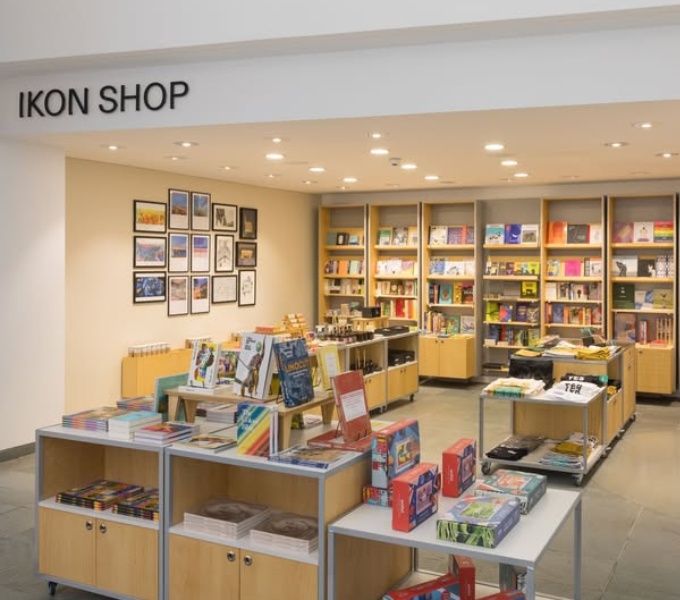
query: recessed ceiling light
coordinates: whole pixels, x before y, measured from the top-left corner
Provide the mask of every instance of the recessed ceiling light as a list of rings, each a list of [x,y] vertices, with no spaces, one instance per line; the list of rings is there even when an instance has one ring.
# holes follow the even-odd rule
[[[516,178],[525,178],[529,176],[529,174],[525,172],[517,172],[519,173],[515,173],[514,176]]]
[[[490,151],[500,151],[504,149],[505,148],[504,144],[496,142],[492,142],[494,143],[488,143],[484,146],[485,150]]]
[[[389,150],[385,148],[374,148],[370,150],[371,155],[381,156],[389,154]]]
[[[513,159],[507,159],[500,162],[502,166],[510,167],[517,166],[519,162]]]
[[[581,177],[578,175],[563,175],[562,178],[565,179],[576,179]]]
[[[272,142],[277,144],[282,142],[283,141],[281,137],[275,137],[271,138],[271,140]]]
[[[316,167],[312,167],[308,170],[311,172],[320,173],[325,172],[325,168],[320,166],[314,166]]]
[[[165,159],[173,161],[177,161],[184,160],[187,158],[184,156],[166,156]]]
[[[275,152],[270,153],[266,154],[266,158],[269,160],[281,160],[285,158],[283,154]]]
[[[512,178],[502,178],[498,180],[502,182],[513,182],[516,181]]]
[[[107,145],[108,150],[113,151],[115,151],[119,149],[119,146],[111,144],[113,145]]]
[[[417,164],[408,162],[401,165],[401,168],[405,170],[413,170],[417,169]]]
[[[424,176],[424,179],[428,181],[435,181],[439,180],[439,176],[437,175],[428,175]]]
[[[615,142],[608,142],[603,144],[607,147],[616,148],[620,148],[629,145],[627,142],[617,141],[613,141]]]
[[[352,176],[343,178],[343,182],[346,183],[355,183],[359,180],[355,177],[350,177]]]
[[[657,157],[666,158],[671,158],[677,156],[678,153],[674,152],[662,152],[656,154]]]
[[[651,122],[639,122],[637,123],[633,123],[632,126],[636,128],[643,129],[649,129],[653,128],[654,124]]]
[[[178,141],[173,144],[178,145],[184,148],[188,148],[193,147],[198,145],[199,144],[194,142],[188,141]]]
[[[381,139],[383,138],[383,134],[379,132],[371,132],[370,134],[369,132],[369,137],[373,139]]]
[[[304,180],[303,183],[307,185],[317,184],[317,181],[309,180]]]
[[[270,173],[266,175],[266,177],[271,179],[276,178],[281,176],[280,174],[274,173]]]
[[[349,189],[345,186],[337,186],[336,189],[343,190],[343,191]]]
[[[228,165],[224,165],[226,166],[220,167],[224,170],[227,171],[232,170],[233,167]]]

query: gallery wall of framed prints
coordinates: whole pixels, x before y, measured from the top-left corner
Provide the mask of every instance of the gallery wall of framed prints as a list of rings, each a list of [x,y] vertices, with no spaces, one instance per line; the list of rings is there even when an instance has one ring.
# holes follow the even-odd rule
[[[258,209],[211,201],[211,193],[170,188],[167,203],[134,199],[133,204],[133,300],[134,304],[166,303],[168,316],[209,313],[211,305],[235,303],[239,306],[254,306],[256,301]]]

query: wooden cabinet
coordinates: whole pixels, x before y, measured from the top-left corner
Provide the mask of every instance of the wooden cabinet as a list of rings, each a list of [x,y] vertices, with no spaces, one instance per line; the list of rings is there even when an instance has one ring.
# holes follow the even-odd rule
[[[87,589],[106,595],[144,600],[156,600],[161,597],[161,573],[162,539],[159,523],[114,514],[109,511],[98,511],[56,503],[55,497],[58,492],[102,478],[162,489],[163,450],[130,442],[115,441],[95,432],[81,431],[55,426],[38,430],[36,437],[36,453],[38,462],[36,491],[38,510],[37,515],[38,575],[49,581]]]
[[[424,335],[420,337],[420,352],[419,361],[420,375],[424,377],[430,377],[460,379],[468,379],[475,376],[475,336],[456,336],[445,338]]]
[[[371,411],[385,406],[387,401],[386,388],[386,377],[384,372],[368,374],[364,379],[366,400],[369,412]]]
[[[389,401],[399,398],[412,395],[418,388],[418,366],[414,363],[406,365],[401,365],[388,368],[387,392]]]
[[[673,394],[675,390],[676,373],[675,366],[675,347],[660,348],[645,346],[638,346],[635,353],[637,362],[637,391],[652,394]]]
[[[215,455],[207,455],[180,448],[171,447],[166,451],[169,503],[167,585],[168,600],[201,599],[247,600],[272,597],[307,600],[326,598],[326,539],[324,533],[328,524],[360,503],[363,485],[370,481],[370,454],[351,453],[325,470],[274,463],[260,458],[239,455],[235,449]],[[292,512],[317,519],[320,533],[318,549],[310,554],[302,554],[252,543],[248,535],[235,540],[228,540],[215,535],[184,529],[184,512],[218,497],[228,497],[270,506],[274,510]]]

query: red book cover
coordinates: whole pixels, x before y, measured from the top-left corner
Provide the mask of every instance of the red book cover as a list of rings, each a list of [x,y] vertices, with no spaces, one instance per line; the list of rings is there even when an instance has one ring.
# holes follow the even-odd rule
[[[340,428],[345,442],[352,442],[371,435],[372,429],[366,400],[363,373],[357,370],[338,374],[330,380],[339,417]]]
[[[567,239],[567,222],[563,221],[551,221],[548,225],[548,243],[557,244],[562,244],[566,243]]]

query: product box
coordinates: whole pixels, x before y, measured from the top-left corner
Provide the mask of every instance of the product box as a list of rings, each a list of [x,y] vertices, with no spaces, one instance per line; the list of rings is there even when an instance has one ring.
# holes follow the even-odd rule
[[[459,582],[452,574],[446,574],[435,579],[410,587],[388,592],[382,596],[382,600],[458,600],[460,596],[459,591]]]
[[[459,580],[460,584],[460,600],[475,600],[476,591],[475,587],[476,577],[476,570],[473,560],[469,557],[457,555],[449,555],[449,572]]]
[[[385,507],[391,507],[393,494],[392,485],[388,489],[373,487],[375,486],[366,485],[363,487],[362,498],[363,503]]]
[[[391,480],[418,464],[420,460],[420,438],[418,421],[414,419],[402,419],[378,431],[373,433],[372,446],[372,486],[387,489]]]
[[[525,594],[521,592],[516,591],[510,592],[506,591],[493,594],[479,599],[480,600],[526,600]]]
[[[546,475],[504,469],[500,469],[479,481],[474,491],[475,496],[499,497],[504,496],[514,497],[520,501],[522,506],[521,510],[522,514],[528,514],[535,505],[545,493],[547,488],[547,479]]]
[[[448,512],[438,518],[437,523],[437,539],[477,546],[495,548],[508,533],[519,521],[521,509],[521,502],[513,497],[482,497],[473,496],[460,499]]]
[[[501,591],[526,592],[526,577],[527,571],[526,567],[511,565],[504,563],[499,563],[499,586]]]
[[[476,469],[476,441],[470,438],[464,438],[459,440],[454,444],[443,451],[442,458],[442,494],[447,497],[458,497],[475,481]]]
[[[438,465],[433,463],[421,463],[393,480],[392,525],[393,529],[405,532],[411,531],[429,517],[437,512],[441,480]]]

